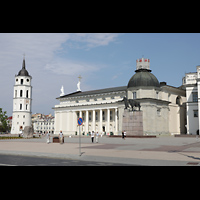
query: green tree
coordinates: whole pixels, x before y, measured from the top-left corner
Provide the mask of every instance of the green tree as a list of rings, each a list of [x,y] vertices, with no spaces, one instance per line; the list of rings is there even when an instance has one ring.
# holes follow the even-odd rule
[[[0,129],[2,132],[6,132],[8,130],[8,126],[7,122],[8,116],[6,115],[7,113],[5,110],[4,113],[2,108],[0,108],[0,123],[1,121]]]

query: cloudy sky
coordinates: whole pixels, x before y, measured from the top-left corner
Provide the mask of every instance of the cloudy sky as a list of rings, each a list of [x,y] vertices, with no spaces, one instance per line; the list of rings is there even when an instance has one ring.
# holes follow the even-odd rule
[[[200,64],[200,34],[196,33],[193,34],[175,33],[158,34],[150,33],[58,33],[0,33],[0,92],[1,96],[0,101],[0,106],[12,116],[13,89],[15,74],[17,74],[22,67],[23,55],[25,52],[26,66],[29,73],[32,77],[33,95],[32,113],[38,112],[46,114],[53,113],[52,107],[59,103],[56,99],[60,94],[60,89],[63,84],[65,93],[75,92],[77,88],[78,77],[80,74],[83,78],[81,84],[82,91],[127,85],[129,80],[135,72],[136,64],[136,59],[143,57],[150,59],[150,68],[159,81],[165,81],[170,85],[179,87],[182,83],[182,78],[186,72],[191,72],[196,71],[196,66]]]

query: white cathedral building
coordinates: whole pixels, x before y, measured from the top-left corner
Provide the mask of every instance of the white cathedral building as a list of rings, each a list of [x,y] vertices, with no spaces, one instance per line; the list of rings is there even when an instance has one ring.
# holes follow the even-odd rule
[[[31,126],[31,122],[32,104],[32,88],[31,83],[32,77],[31,77],[26,69],[25,63],[25,59],[24,57],[22,65],[22,69],[19,71],[18,75],[15,75],[15,81],[13,99],[13,112],[12,123],[11,134],[18,134],[27,126]]]
[[[174,87],[169,85],[165,82],[159,82],[157,78],[151,73],[150,66],[150,59],[141,58],[136,60],[136,68],[135,72],[128,82],[126,86],[87,91],[81,91],[80,86],[80,79],[77,85],[78,89],[74,92],[69,94],[64,95],[64,89],[62,86],[61,95],[57,99],[60,103],[54,107],[55,115],[55,134],[58,134],[61,129],[65,135],[73,135],[77,133],[79,129],[77,122],[79,117],[83,117],[83,124],[81,127],[81,132],[86,134],[93,131],[101,133],[104,132],[107,134],[121,135],[124,110],[125,106],[124,105],[123,98],[138,100],[141,106],[141,111],[143,114],[143,135],[170,134],[182,134],[186,133],[185,127],[186,123],[186,115],[185,111],[186,93],[182,87]]]

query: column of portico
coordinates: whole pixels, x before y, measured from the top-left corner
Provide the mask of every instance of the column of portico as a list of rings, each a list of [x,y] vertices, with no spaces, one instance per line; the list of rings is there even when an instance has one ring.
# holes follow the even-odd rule
[[[89,131],[88,128],[89,123],[88,125],[89,120],[88,111],[87,109],[86,111],[85,124],[86,135]]]
[[[92,131],[96,132],[94,131],[96,131],[95,128],[95,110],[93,110],[93,114],[92,118],[93,116],[92,125]]]
[[[100,109],[100,119],[99,122],[100,120],[99,127],[100,125],[99,129],[99,132],[102,133],[102,120],[103,122],[102,115],[102,109]]]
[[[118,133],[118,118],[117,113],[118,109],[116,107],[115,110],[115,132]]]
[[[107,123],[106,132],[109,133],[110,131],[110,109],[108,107],[107,112]]]
[[[82,117],[82,111],[79,111],[79,117],[83,118]]]
[[[101,109],[99,109],[100,114],[99,117],[99,125],[98,130],[96,130],[96,125],[95,127],[96,123],[95,123],[96,121],[96,110],[92,110],[92,131],[96,131],[100,132],[100,133],[102,132],[103,120],[103,110]],[[86,135],[89,131],[89,110],[84,111],[86,112],[85,118],[84,122],[85,120],[85,129]],[[109,133],[110,133],[110,108],[108,108],[107,111],[107,121],[106,132]],[[115,108],[115,132],[118,133],[118,118],[117,114],[118,108]],[[79,117],[82,117],[82,111],[79,111]]]

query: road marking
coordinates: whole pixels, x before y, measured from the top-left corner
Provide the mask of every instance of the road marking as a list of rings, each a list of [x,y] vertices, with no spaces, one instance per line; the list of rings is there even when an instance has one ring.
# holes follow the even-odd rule
[[[17,165],[5,164],[1,164],[0,162],[0,166],[17,166]]]

